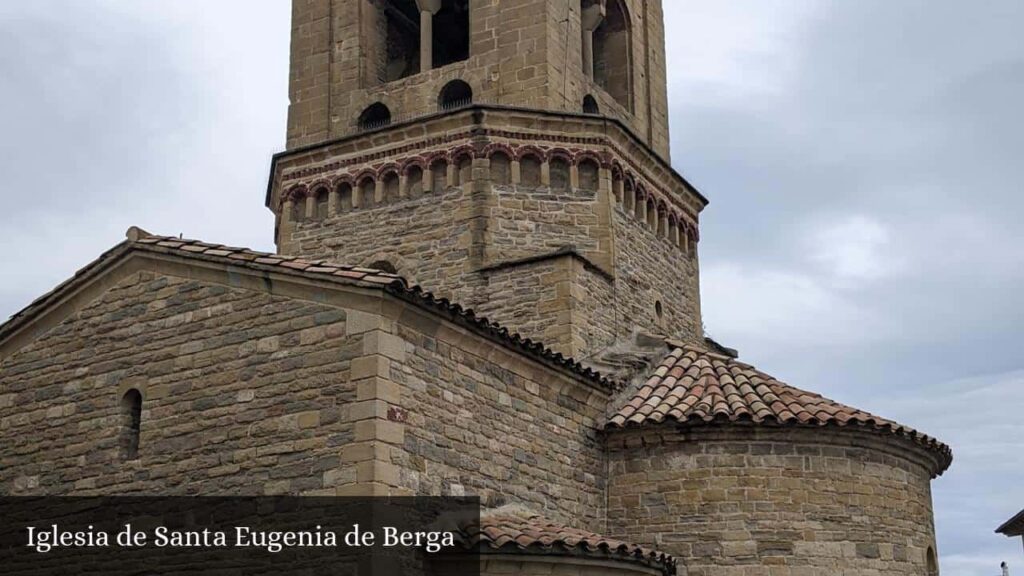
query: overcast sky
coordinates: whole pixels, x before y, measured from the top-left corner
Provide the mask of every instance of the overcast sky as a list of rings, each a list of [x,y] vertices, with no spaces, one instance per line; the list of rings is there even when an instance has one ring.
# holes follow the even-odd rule
[[[1003,559],[1024,575],[1021,542],[993,534],[994,528],[1024,506],[1024,181],[1024,1],[1007,0],[666,0],[673,164],[712,200],[702,219],[702,290],[707,330],[717,339],[740,350],[742,358],[787,381],[915,427],[953,446],[955,465],[933,485],[940,556],[944,575],[995,576]],[[273,220],[262,204],[270,155],[283,147],[287,96],[289,1],[217,0],[37,0],[0,3],[0,318],[9,316],[120,240],[129,226],[272,251]]]

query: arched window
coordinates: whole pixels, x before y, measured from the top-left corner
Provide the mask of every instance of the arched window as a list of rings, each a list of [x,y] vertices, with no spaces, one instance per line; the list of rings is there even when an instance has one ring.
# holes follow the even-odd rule
[[[586,114],[593,114],[595,115],[600,114],[599,106],[596,100],[593,96],[588,94],[584,97],[582,105],[583,112]]]
[[[599,188],[599,165],[591,159],[587,158],[581,161],[578,166],[579,178],[579,189],[595,191]]]
[[[624,198],[623,207],[626,212],[630,213],[634,210],[635,202],[635,197],[634,186],[630,180],[625,180],[623,186],[624,192],[623,194]]]
[[[329,207],[329,191],[327,187],[322,187],[316,192],[315,199],[315,218],[318,220],[323,220],[328,217]]]
[[[353,195],[352,186],[347,183],[341,183],[338,187],[338,201],[337,212],[347,212],[353,209]]]
[[[936,554],[933,547],[929,546],[926,553],[927,555],[926,561],[927,563],[927,576],[939,576],[939,571],[938,564]]]
[[[119,441],[120,452],[122,460],[134,460],[138,458],[142,405],[142,396],[140,391],[134,388],[127,391],[121,399],[120,411],[121,425]]]
[[[490,175],[492,184],[499,185],[507,185],[511,183],[511,161],[508,155],[502,152],[496,152],[491,155],[489,160],[490,164]]]
[[[361,181],[359,187],[360,197],[359,208],[373,208],[376,203],[376,184],[374,180],[368,177]]]
[[[304,195],[297,195],[292,198],[292,207],[291,218],[293,222],[303,222],[306,218],[306,199]]]
[[[464,154],[456,159],[455,163],[457,180],[455,184],[457,186],[461,186],[470,183],[472,180],[472,157],[468,154]]]
[[[443,160],[438,160],[430,165],[430,174],[432,185],[432,192],[437,193],[444,192],[447,187],[447,163]]]
[[[385,260],[379,260],[370,264],[369,268],[392,274],[397,274],[397,270],[395,266],[390,262]]]
[[[433,29],[432,46],[433,68],[437,68],[468,59],[470,50],[470,29],[469,0],[442,0],[440,10],[433,16]]]
[[[657,223],[658,217],[657,208],[653,198],[648,198],[645,215],[648,226],[651,228],[652,232],[657,232]]]
[[[570,165],[566,160],[560,157],[555,157],[550,160],[549,168],[550,170],[550,188],[554,190],[569,190],[570,186]]]
[[[418,165],[413,165],[408,168],[406,175],[406,182],[408,194],[410,198],[418,198],[422,196],[423,192],[423,186],[424,174],[422,169]]]
[[[389,172],[383,176],[384,196],[384,203],[391,203],[399,201],[400,197],[400,180],[398,174],[395,172]]]
[[[358,120],[359,128],[365,131],[380,128],[391,124],[391,113],[388,107],[382,103],[378,102],[365,109],[361,114]]]
[[[593,33],[593,81],[630,112],[633,108],[632,97],[631,36],[629,15],[622,0],[607,0],[605,16]]]
[[[473,92],[471,87],[465,82],[461,80],[453,80],[445,85],[441,91],[438,100],[439,109],[443,111],[465,107],[473,103]]]
[[[528,155],[521,158],[520,163],[520,175],[522,185],[530,187],[537,187],[541,185],[541,177],[542,165],[540,160],[536,156]]]

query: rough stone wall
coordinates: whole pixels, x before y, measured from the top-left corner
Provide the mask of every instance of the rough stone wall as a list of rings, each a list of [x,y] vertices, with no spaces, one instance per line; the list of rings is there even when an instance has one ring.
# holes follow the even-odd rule
[[[654,546],[677,557],[689,576],[710,576],[843,574],[862,576],[885,574],[926,574],[926,555],[935,546],[929,472],[917,448],[908,441],[856,431],[718,427],[682,433],[667,430],[615,433],[610,439],[608,522],[611,535]]]
[[[617,280],[615,291],[616,305],[624,320],[620,333],[624,336],[635,330],[643,330],[648,333],[659,331],[665,335],[696,343],[701,342],[703,337],[699,296],[699,270],[695,252],[673,244],[669,238],[659,235],[647,224],[639,219],[621,203],[617,203],[614,210],[616,253],[615,271]],[[662,317],[657,317],[657,302],[661,302]]]
[[[573,287],[571,264],[565,256],[506,267],[484,272],[489,297],[483,300],[473,309],[479,314],[504,326],[512,326],[519,333],[533,337],[555,350],[572,350],[572,312],[570,298]]]
[[[352,407],[357,392],[349,374],[352,361],[363,354],[363,338],[349,334],[346,310],[145,271],[131,274],[45,335],[0,362],[0,493],[7,494],[330,494],[357,481],[356,464],[344,461],[342,447],[355,440]],[[122,461],[119,450],[122,395],[135,387],[143,396],[138,460]]]
[[[368,266],[380,261],[387,261],[410,282],[465,305],[473,301],[475,279],[471,277],[472,266],[469,257],[471,239],[467,212],[472,202],[462,187],[449,187],[444,190],[425,194],[419,198],[384,204],[371,208],[342,212],[323,220],[309,220],[294,224],[287,252],[332,260],[337,262]]]
[[[396,458],[403,487],[420,494],[478,494],[489,507],[519,502],[553,519],[596,531],[603,529],[605,460],[597,429],[608,398],[607,393],[573,378],[561,376],[477,336],[452,329],[409,308],[400,315],[394,333],[404,343],[403,362],[392,363],[390,377],[401,390],[401,406],[409,414],[404,426],[403,454]]]

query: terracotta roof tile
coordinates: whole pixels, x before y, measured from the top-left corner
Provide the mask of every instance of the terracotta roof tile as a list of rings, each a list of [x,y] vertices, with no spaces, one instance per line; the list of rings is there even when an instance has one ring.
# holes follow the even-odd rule
[[[948,446],[903,425],[839,403],[825,397],[793,387],[730,357],[699,348],[680,344],[673,348],[644,384],[620,400],[606,423],[608,429],[655,424],[670,421],[680,424],[704,424],[719,421],[743,421],[784,425],[825,426],[865,426],[909,438],[938,454],[940,465],[939,474],[949,466],[953,457]]]
[[[558,555],[573,555],[634,562],[658,569],[668,576],[676,573],[676,560],[668,554],[587,531],[569,527],[518,507],[506,507],[495,510],[486,511],[481,515],[479,525],[472,522],[460,526],[458,532],[462,544],[467,547],[511,553],[519,552]]]

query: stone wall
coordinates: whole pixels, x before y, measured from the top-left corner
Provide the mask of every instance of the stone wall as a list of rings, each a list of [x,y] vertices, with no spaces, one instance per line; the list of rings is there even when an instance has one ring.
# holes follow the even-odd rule
[[[404,362],[391,364],[390,377],[399,387],[402,408],[407,411],[402,456],[395,456],[403,487],[420,494],[439,495],[479,494],[488,507],[518,502],[553,519],[598,532],[603,528],[605,460],[597,429],[608,399],[607,392],[572,377],[567,377],[506,350],[493,342],[445,325],[409,307],[399,313],[394,332],[404,346]]]
[[[839,574],[859,575],[896,574],[926,574],[926,557],[934,545],[929,458],[911,441],[853,430],[811,429],[730,428],[725,425],[681,432],[668,429],[616,432],[610,438],[608,534],[656,547],[675,556],[690,576],[739,576],[757,573],[780,575]]]
[[[679,246],[666,235],[660,235],[647,224],[641,220],[621,202],[617,202],[614,211],[616,253],[615,268],[616,279],[615,294],[618,313],[628,320],[623,331],[645,329],[648,333],[658,331],[665,335],[695,343],[703,342],[703,330],[699,291],[699,272],[695,246]],[[661,315],[657,314],[660,305]]]
[[[144,271],[131,274],[43,336],[0,362],[0,494],[288,494],[330,493],[357,480],[355,465],[340,461],[341,447],[354,440],[354,421],[349,411],[357,394],[349,373],[352,360],[363,355],[363,339],[348,334],[345,310],[220,285]],[[130,389],[140,390],[143,401],[137,460],[123,461],[120,454],[122,396]]]

